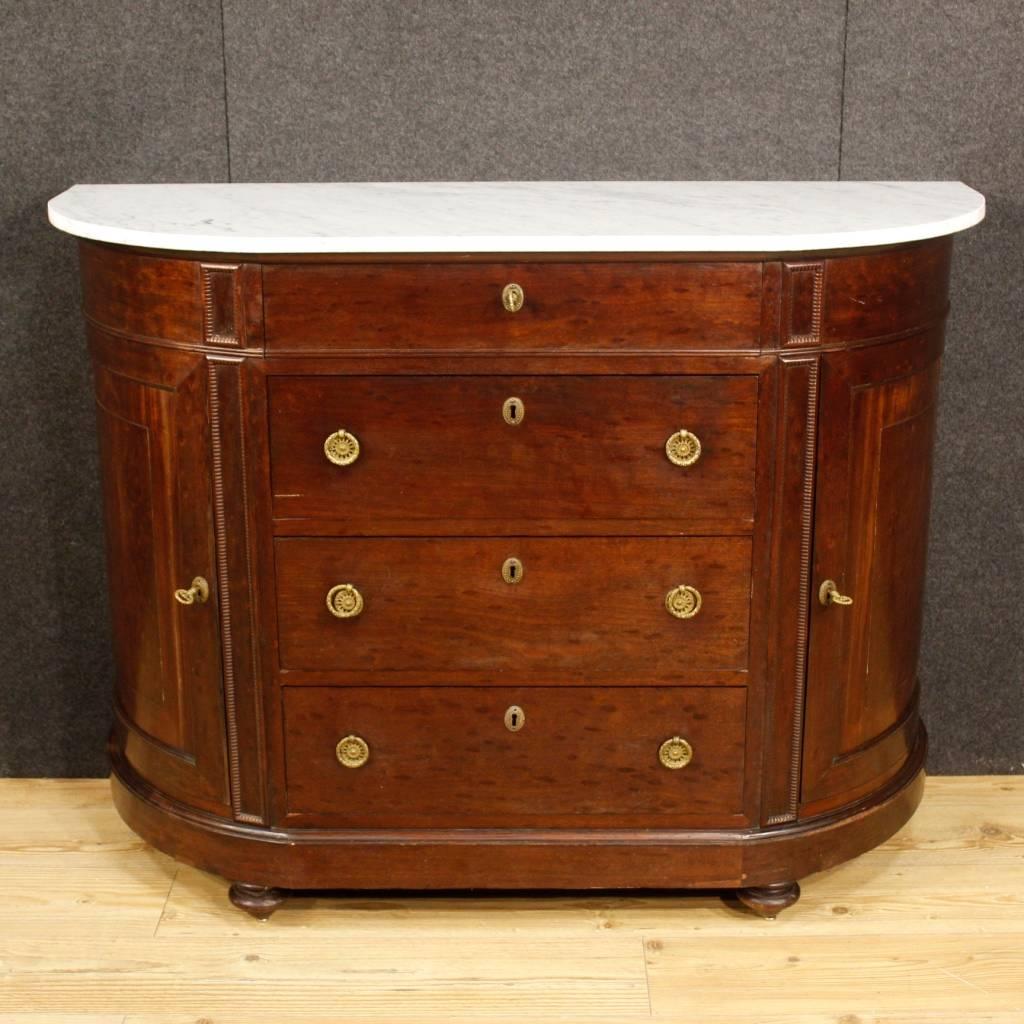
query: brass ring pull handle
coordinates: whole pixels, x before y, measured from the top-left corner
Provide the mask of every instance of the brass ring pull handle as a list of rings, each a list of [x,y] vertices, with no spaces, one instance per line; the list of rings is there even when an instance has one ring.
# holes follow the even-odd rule
[[[832,604],[843,606],[848,606],[853,604],[853,598],[840,593],[834,580],[828,579],[821,584],[818,595],[820,603],[824,606],[828,606]]]
[[[347,583],[334,586],[327,592],[326,603],[331,614],[340,619],[354,618],[362,613],[364,606],[364,600],[357,588]]]
[[[340,764],[347,768],[360,768],[368,762],[370,752],[368,744],[363,738],[356,735],[349,735],[340,740],[336,746],[336,757]]]
[[[670,436],[666,441],[665,450],[669,461],[678,466],[685,467],[695,464],[700,459],[702,448],[701,443],[698,437],[688,430],[681,429]]]
[[[659,761],[666,768],[672,770],[681,769],[691,762],[693,755],[693,748],[687,740],[677,735],[664,741],[660,746],[658,752]]]
[[[343,429],[340,429],[328,435],[324,442],[324,452],[328,460],[337,466],[346,466],[352,464],[358,459],[360,452],[360,443],[354,435]]]
[[[505,310],[511,313],[519,311],[524,304],[525,294],[523,289],[518,283],[512,282],[505,285],[501,293],[501,298],[502,304]]]
[[[674,588],[667,593],[665,599],[666,610],[675,617],[682,619],[688,619],[697,615],[702,605],[702,594],[694,587],[684,584]]]
[[[209,597],[209,584],[202,576],[196,576],[188,589],[181,588],[174,591],[174,597],[180,604],[188,606],[197,603],[205,603]]]

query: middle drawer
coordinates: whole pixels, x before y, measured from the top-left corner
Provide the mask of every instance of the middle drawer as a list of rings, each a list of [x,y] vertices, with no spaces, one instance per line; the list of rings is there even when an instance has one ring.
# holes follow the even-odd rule
[[[640,686],[651,682],[743,684],[747,667],[751,574],[751,541],[748,537],[556,538],[519,538],[277,539],[275,545],[280,666],[288,683],[290,671],[320,674],[313,682],[348,683],[379,673],[389,683],[533,681],[574,684],[603,680]]]
[[[340,533],[392,534],[417,529],[416,522],[446,524],[432,532],[493,532],[490,522],[518,523],[517,529],[573,533],[578,523],[658,522],[671,532],[733,532],[749,530],[753,519],[757,393],[756,376],[626,376],[270,377],[269,402],[274,517],[334,520]]]

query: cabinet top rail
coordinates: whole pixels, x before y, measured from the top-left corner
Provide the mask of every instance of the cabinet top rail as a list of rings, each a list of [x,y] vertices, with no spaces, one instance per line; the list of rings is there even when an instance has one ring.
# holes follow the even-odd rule
[[[952,234],[980,222],[986,213],[983,195],[956,181],[914,182],[713,182],[561,182],[236,183],[75,185],[48,202],[49,221],[56,227],[78,237],[145,248],[222,253],[397,253],[802,252],[895,244]]]

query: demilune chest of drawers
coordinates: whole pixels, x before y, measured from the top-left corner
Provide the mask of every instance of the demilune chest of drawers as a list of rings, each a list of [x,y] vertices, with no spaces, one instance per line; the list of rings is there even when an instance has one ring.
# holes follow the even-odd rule
[[[925,749],[917,680],[934,428],[952,235],[983,218],[984,199],[960,183],[561,183],[76,186],[50,202],[51,222],[78,237],[100,442],[116,673],[112,758],[114,800],[127,823],[160,850],[231,879],[234,903],[266,918],[293,888],[728,888],[765,917],[798,899],[798,879],[873,847],[907,821],[920,797]]]

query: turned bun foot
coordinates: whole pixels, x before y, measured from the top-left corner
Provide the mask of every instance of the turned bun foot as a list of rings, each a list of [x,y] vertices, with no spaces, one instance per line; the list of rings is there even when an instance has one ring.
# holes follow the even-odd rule
[[[748,908],[765,919],[774,919],[780,912],[796,903],[800,896],[800,887],[796,881],[737,889],[736,897]]]
[[[230,887],[228,895],[233,904],[259,920],[266,921],[284,901],[286,897],[281,890],[275,888],[235,882]]]

